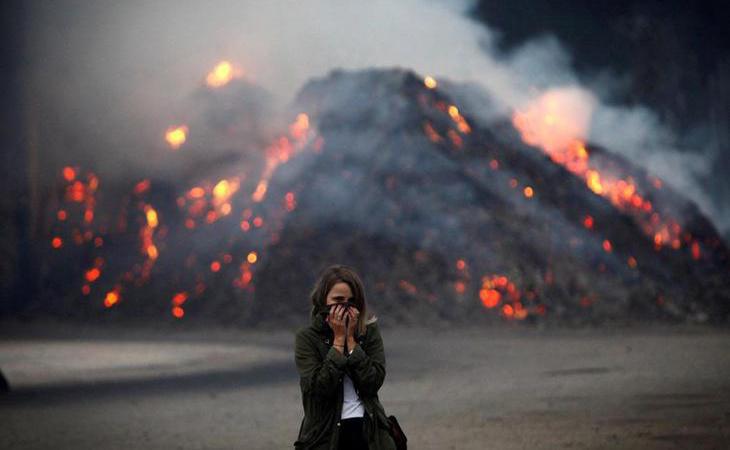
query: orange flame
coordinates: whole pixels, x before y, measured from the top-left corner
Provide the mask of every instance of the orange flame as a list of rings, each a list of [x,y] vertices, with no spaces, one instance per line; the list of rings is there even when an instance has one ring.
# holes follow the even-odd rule
[[[242,70],[234,66],[231,62],[225,60],[218,63],[206,76],[206,84],[212,88],[219,88],[227,84],[235,78],[242,76]]]
[[[674,249],[681,245],[679,238],[682,228],[672,219],[662,220],[657,213],[653,211],[653,204],[639,194],[636,182],[630,177],[622,178],[602,173],[590,164],[590,155],[583,140],[588,128],[593,99],[574,89],[560,89],[548,91],[521,111],[515,112],[512,119],[524,142],[542,149],[556,163],[562,165],[571,172],[584,179],[587,187],[593,192],[606,198],[621,211],[632,212],[638,219],[645,233],[653,239],[657,250],[665,243],[671,242]],[[662,186],[661,181],[655,177],[650,177],[653,186],[658,189]],[[586,228],[593,228],[593,219],[586,218],[583,223]]]
[[[437,86],[437,82],[434,78],[430,76],[426,76],[423,81],[425,86],[429,89],[435,89]]]
[[[176,150],[178,149],[186,142],[189,129],[186,125],[179,125],[177,126],[172,126],[167,129],[165,133],[165,139],[171,149]]]
[[[289,127],[289,137],[285,136],[281,136],[272,144],[266,150],[266,165],[254,192],[251,197],[254,202],[261,202],[265,197],[268,186],[268,182],[274,172],[279,165],[288,161],[292,156],[303,148],[315,133],[310,128],[310,123],[308,115],[304,113],[300,113],[295,120]]]
[[[106,308],[110,308],[118,303],[120,299],[120,287],[116,286],[113,290],[107,293],[104,299],[104,305]]]

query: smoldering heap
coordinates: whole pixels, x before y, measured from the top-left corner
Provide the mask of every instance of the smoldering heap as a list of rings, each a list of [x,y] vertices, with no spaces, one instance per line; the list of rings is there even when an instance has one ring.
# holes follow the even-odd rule
[[[299,207],[287,218],[282,241],[269,250],[268,264],[260,270],[260,292],[272,299],[282,292],[287,302],[267,301],[260,312],[270,309],[280,315],[303,301],[305,271],[291,270],[295,267],[317,268],[330,261],[348,261],[365,274],[378,310],[393,323],[450,320],[461,322],[487,320],[495,316],[533,320],[591,321],[620,320],[627,317],[726,320],[728,309],[728,251],[715,229],[690,201],[667,186],[656,189],[644,171],[605,149],[592,146],[587,150],[603,167],[621,171],[638,182],[655,205],[676,214],[683,224],[681,235],[695,239],[703,256],[693,257],[691,245],[659,247],[638,221],[589,188],[584,181],[537,149],[524,144],[508,120],[484,123],[453,105],[474,103],[464,98],[468,90],[428,89],[421,78],[405,70],[367,70],[358,72],[336,72],[306,85],[298,97],[298,108],[308,111],[325,143],[320,154],[305,154],[281,168],[279,190],[297,189]]]
[[[138,233],[121,229],[105,239],[105,273],[113,274],[100,285],[106,307],[86,307],[81,316],[179,320],[185,307],[184,321],[211,320],[246,326],[298,324],[307,319],[309,290],[319,270],[332,263],[352,264],[363,276],[370,304],[385,324],[524,323],[598,323],[636,319],[727,322],[730,302],[730,253],[716,230],[691,201],[637,166],[605,149],[585,142],[569,159],[527,144],[511,118],[482,120],[477,112],[490,98],[474,87],[425,79],[403,68],[333,72],[304,86],[291,109],[299,114],[286,139],[277,141],[269,130],[249,129],[256,110],[235,108],[225,95],[203,96],[206,136],[216,140],[223,125],[227,136],[248,142],[273,141],[258,177],[233,177],[240,167],[252,167],[250,152],[237,157],[235,151],[214,152],[209,162],[187,161],[185,181],[149,181],[135,186],[135,193],[146,197],[138,209],[145,224]],[[120,275],[137,249],[128,244],[139,235],[149,260]],[[58,287],[71,278],[66,255],[63,274],[52,281],[69,306],[80,296]],[[189,182],[225,173],[226,178],[208,189],[190,187]],[[242,133],[235,119],[236,111],[244,111],[248,128]],[[158,213],[165,220],[164,233],[157,228]],[[200,204],[210,190],[210,204]],[[114,269],[111,254],[120,262]]]

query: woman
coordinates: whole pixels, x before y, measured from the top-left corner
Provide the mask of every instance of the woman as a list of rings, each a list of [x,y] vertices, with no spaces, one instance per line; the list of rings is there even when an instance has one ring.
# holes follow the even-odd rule
[[[363,284],[353,268],[334,264],[323,271],[310,294],[312,306],[309,325],[297,330],[295,342],[295,359],[300,378],[304,415],[294,447],[298,449],[337,450],[395,450],[395,444],[388,431],[388,420],[377,394],[385,379],[385,358],[383,342],[374,315],[367,319],[367,308]]]

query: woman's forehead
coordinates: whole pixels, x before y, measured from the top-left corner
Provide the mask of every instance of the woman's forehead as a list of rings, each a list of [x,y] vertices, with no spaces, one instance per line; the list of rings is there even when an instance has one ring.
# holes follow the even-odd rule
[[[349,285],[343,282],[337,282],[332,288],[329,295],[334,296],[342,295],[348,297],[352,295],[351,289],[350,289]]]

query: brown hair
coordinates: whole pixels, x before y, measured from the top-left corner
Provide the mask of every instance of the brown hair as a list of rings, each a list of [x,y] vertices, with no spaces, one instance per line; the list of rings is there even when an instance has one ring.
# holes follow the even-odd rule
[[[312,304],[312,309],[311,314],[314,315],[320,309],[325,307],[327,295],[335,284],[342,282],[347,283],[352,292],[353,298],[350,300],[356,305],[360,312],[357,325],[357,334],[365,334],[366,326],[371,323],[376,321],[377,317],[373,315],[366,320],[368,312],[365,292],[362,281],[354,269],[348,266],[339,264],[335,264],[324,269],[321,273],[310,294],[310,300]]]

